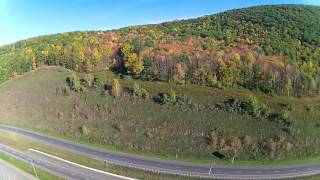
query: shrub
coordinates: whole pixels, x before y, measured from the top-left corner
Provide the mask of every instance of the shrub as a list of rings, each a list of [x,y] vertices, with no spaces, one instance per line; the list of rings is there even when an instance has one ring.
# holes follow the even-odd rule
[[[121,96],[121,86],[118,80],[117,79],[113,79],[112,87],[111,92],[111,93],[114,97],[118,97]]]
[[[133,96],[137,96],[140,97],[141,95],[140,89],[140,85],[139,84],[135,82],[133,85],[133,91],[132,92]]]
[[[271,112],[270,108],[266,105],[264,104],[260,104],[259,108],[258,109],[258,116],[261,117],[268,117],[269,116]]]
[[[191,108],[196,104],[194,103],[193,103],[191,99],[187,96],[185,95],[184,95],[177,97],[177,101],[176,99],[178,105],[183,109],[186,108]]]
[[[229,156],[232,160],[232,164],[233,164],[235,159],[239,154],[241,150],[242,146],[242,143],[240,138],[238,137],[233,137],[229,138],[227,142],[227,146],[226,151]]]
[[[81,134],[85,136],[89,136],[90,132],[90,130],[84,125],[82,125],[79,129]]]
[[[291,151],[294,146],[292,143],[288,142],[286,144],[286,151],[289,152]]]
[[[176,93],[175,91],[171,89],[168,93],[166,93],[162,94],[161,98],[161,102],[165,104],[165,103],[169,103],[173,104],[177,102],[177,98]]]
[[[231,98],[225,101],[224,102],[222,105],[223,109],[228,112],[240,112],[242,111],[241,104],[241,103],[243,103],[238,100],[234,98]]]
[[[149,98],[149,94],[147,90],[143,88],[142,89],[138,83],[134,83],[133,86],[132,95],[137,97],[141,97],[145,99]]]
[[[59,94],[65,96],[69,96],[70,94],[70,88],[67,86],[62,86],[60,87],[56,87],[56,94]]]
[[[288,110],[284,110],[280,112],[278,116],[278,120],[285,124],[285,126],[290,127],[294,124],[293,118],[292,120],[290,117],[290,112]]]
[[[246,134],[243,138],[243,140],[242,140],[244,145],[246,146],[250,146],[252,142],[252,140],[251,136],[247,135]]]
[[[243,110],[244,111],[254,116],[256,116],[258,112],[259,106],[257,99],[253,96],[250,96],[248,97],[242,102],[241,107]]]
[[[219,132],[216,130],[212,130],[210,134],[209,135],[209,144],[213,146],[213,148],[218,148],[219,142]]]
[[[119,132],[124,132],[125,130],[125,129],[124,125],[116,123],[116,124],[113,125],[113,128]]]
[[[82,92],[86,89],[81,85],[80,81],[75,73],[72,73],[71,77],[69,77],[67,78],[67,82],[70,88],[75,91],[78,92]]]
[[[150,97],[149,94],[149,92],[145,89],[141,89],[141,92],[142,98],[147,99]]]
[[[95,76],[93,83],[93,87],[97,89],[102,89],[104,87],[105,83],[100,79],[96,77]]]
[[[82,78],[84,79],[81,79],[82,85],[88,87],[92,87],[94,83],[94,79],[95,79],[93,74],[89,73],[91,74],[84,74],[86,75]]]
[[[305,110],[308,112],[313,112],[314,111],[314,107],[309,105],[307,105],[306,107],[305,105]]]
[[[265,149],[266,147],[266,151],[267,150],[270,157],[273,158],[274,158],[277,151],[278,144],[277,141],[276,143],[274,139],[270,139],[267,143]]]
[[[286,110],[284,110],[280,112],[278,116],[279,119],[282,120],[288,120],[289,118],[289,116],[290,112]]]
[[[246,113],[251,115],[255,117],[261,117],[265,118],[269,117],[271,111],[269,107],[266,105],[262,103],[259,103],[255,97],[251,96],[248,96],[244,101],[240,101],[234,98],[231,98],[226,100],[222,103],[216,103],[214,106],[210,106],[211,109],[218,109],[229,112]]]

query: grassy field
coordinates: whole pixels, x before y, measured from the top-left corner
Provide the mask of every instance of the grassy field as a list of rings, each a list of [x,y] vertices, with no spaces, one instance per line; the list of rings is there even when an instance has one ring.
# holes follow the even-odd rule
[[[263,151],[259,150],[253,154],[249,154],[244,151],[240,153],[236,162],[237,165],[276,165],[309,162],[319,162],[320,142],[318,138],[320,134],[320,98],[294,98],[270,96],[257,92],[235,89],[220,89],[194,85],[179,85],[167,83],[139,81],[126,77],[120,80],[124,90],[131,88],[133,83],[137,82],[153,96],[174,89],[179,96],[183,94],[191,99],[194,105],[187,110],[176,105],[159,105],[150,99],[146,100],[131,97],[127,93],[119,98],[114,98],[106,93],[92,89],[82,94],[72,92],[68,95],[60,94],[59,89],[66,86],[66,78],[71,73],[63,68],[53,67],[47,67],[28,73],[24,76],[17,79],[8,81],[0,85],[0,100],[3,105],[0,108],[0,122],[12,125],[105,148],[112,150],[159,157],[166,159],[171,159],[196,162],[211,163],[214,159],[211,154],[216,150],[207,142],[207,135],[214,129],[223,130],[224,136],[249,137],[269,140],[279,136],[285,137],[293,143],[300,141],[290,152],[283,153],[271,158]],[[269,105],[272,111],[278,112],[290,106],[290,116],[293,120],[298,133],[292,137],[283,130],[283,124],[256,118],[250,115],[203,108],[215,103],[220,103],[231,97],[241,100],[253,94],[260,102]],[[112,79],[120,77],[108,71],[96,73],[97,77],[111,86]],[[83,126],[87,127],[90,132],[88,136],[82,135],[78,128]],[[224,165],[229,163],[228,159],[216,160]],[[259,146],[264,147],[264,142],[260,142]]]

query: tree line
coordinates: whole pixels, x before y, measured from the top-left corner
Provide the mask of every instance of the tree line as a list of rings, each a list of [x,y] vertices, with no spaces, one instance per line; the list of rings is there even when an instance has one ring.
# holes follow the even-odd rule
[[[131,27],[113,31],[97,32],[80,32],[66,33],[40,37],[22,41],[0,48],[0,82],[43,65],[56,65],[80,72],[94,72],[104,70],[111,70],[145,80],[172,82],[180,84],[198,84],[221,88],[244,88],[261,91],[268,94],[275,94],[291,96],[301,96],[320,95],[320,52],[318,30],[320,21],[316,21],[319,16],[320,9],[312,6],[262,6],[253,8],[237,10],[191,20],[170,22],[156,25]],[[279,27],[275,20],[283,21],[285,17],[292,17],[286,21]],[[310,28],[304,29],[297,23],[306,23]],[[311,17],[309,22],[301,22],[305,16]],[[307,40],[305,34],[310,34]],[[267,17],[261,20],[260,16]],[[298,16],[298,12],[304,13]]]

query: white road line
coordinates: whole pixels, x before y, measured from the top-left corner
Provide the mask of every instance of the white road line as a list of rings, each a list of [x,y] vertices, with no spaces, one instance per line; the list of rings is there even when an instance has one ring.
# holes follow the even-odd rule
[[[136,179],[127,177],[118,175],[116,174],[110,173],[100,170],[92,168],[78,164],[61,158],[45,153],[31,148],[29,148],[29,151],[32,151],[49,157],[65,162],[82,168],[90,170],[96,172],[112,176],[128,180],[138,180]]]

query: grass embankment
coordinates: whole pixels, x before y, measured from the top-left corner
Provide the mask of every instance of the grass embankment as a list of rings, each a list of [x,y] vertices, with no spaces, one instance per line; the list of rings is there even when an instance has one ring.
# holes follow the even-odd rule
[[[15,133],[0,131],[0,143],[10,147],[18,150],[25,151],[31,148],[42,151],[55,156],[80,164],[90,167],[117,174],[121,175],[135,178],[140,179],[155,179],[153,180],[162,179],[174,180],[185,179],[197,179],[195,178],[190,178],[171,175],[167,175],[143,171],[125,167],[115,165],[107,164],[103,162],[78,154],[69,152],[61,149],[37,142],[33,140],[26,137],[15,134]],[[16,160],[1,153],[0,152],[0,157],[12,164],[22,169],[31,174],[33,174],[33,171],[30,165],[24,163]],[[36,169],[39,178],[44,180],[59,179],[58,177],[50,175],[39,169]]]
[[[47,172],[41,169],[37,168],[35,168],[35,172],[31,165],[18,160],[10,156],[9,156],[2,152],[0,152],[0,159],[1,159],[24,171],[32,175],[36,178],[36,177],[40,179],[41,180],[53,180],[62,179]]]
[[[137,99],[126,95],[116,99],[107,94],[102,96],[99,91],[91,90],[82,94],[72,92],[68,97],[58,92],[60,88],[66,86],[65,79],[71,73],[62,68],[49,67],[40,69],[16,80],[9,81],[0,85],[0,99],[3,104],[0,108],[0,116],[1,122],[28,129],[112,150],[170,159],[195,162],[210,163],[214,160],[211,154],[215,150],[208,142],[206,138],[213,128],[223,131],[226,139],[231,136],[241,137],[248,136],[256,138],[269,140],[279,136],[287,137],[294,144],[303,144],[292,148],[291,152],[280,153],[282,144],[278,143],[275,150],[279,151],[277,156],[271,158],[259,150],[256,154],[240,153],[235,165],[285,165],[295,163],[319,162],[317,151],[320,151],[320,143],[318,139],[320,135],[319,127],[320,121],[320,99],[316,99],[270,96],[257,92],[235,89],[219,89],[193,85],[180,85],[165,83],[140,81],[125,77],[120,82],[125,90],[131,88],[133,83],[137,82],[153,96],[174,89],[178,95],[184,94],[191,99],[194,105],[192,108],[186,109],[173,105],[160,105],[150,100]],[[289,116],[293,119],[295,126],[300,132],[294,139],[290,139],[291,135],[283,130],[283,124],[253,117],[247,114],[217,110],[202,109],[203,107],[211,104],[220,103],[231,97],[241,100],[250,95],[257,97],[258,101],[268,105],[272,111],[277,112],[290,107],[291,111]],[[111,85],[111,81],[118,76],[110,72],[100,72],[96,74],[106,85]],[[80,126],[86,126],[90,131],[88,136],[83,136],[79,130]],[[229,164],[228,159],[222,160],[215,159],[221,164]],[[267,146],[260,142],[260,148]]]

